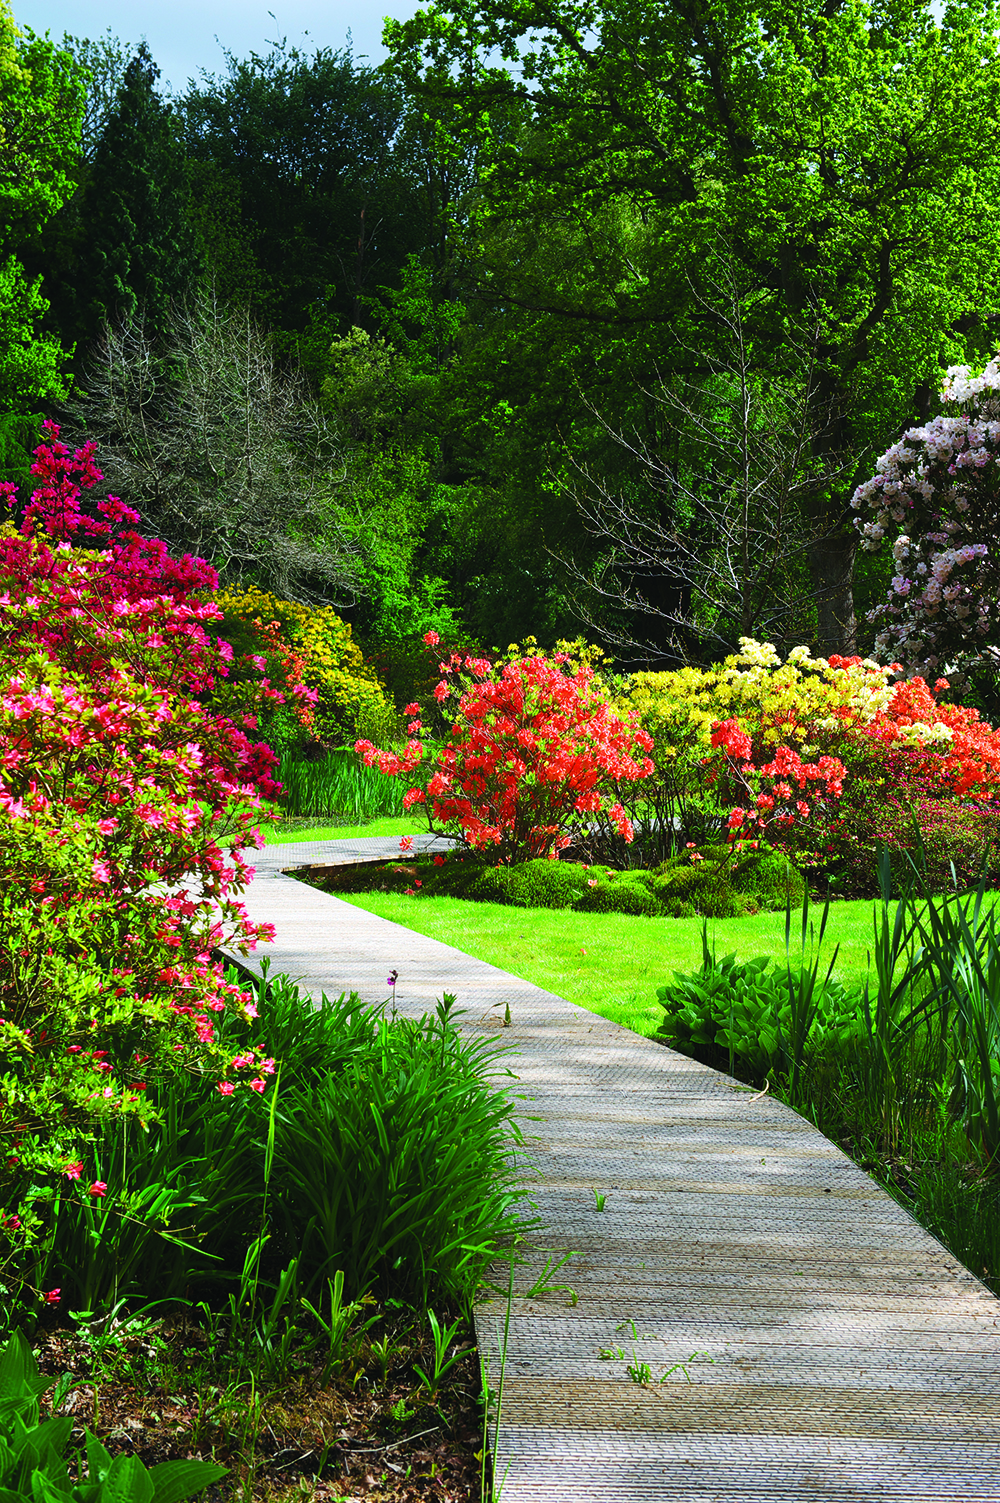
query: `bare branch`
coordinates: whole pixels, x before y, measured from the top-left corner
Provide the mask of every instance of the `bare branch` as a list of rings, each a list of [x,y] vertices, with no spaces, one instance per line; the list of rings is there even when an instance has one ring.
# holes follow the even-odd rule
[[[681,356],[691,355],[696,375],[673,374],[642,394],[654,408],[653,437],[612,427],[591,407],[606,435],[627,460],[625,484],[571,459],[576,478],[564,483],[589,534],[601,546],[596,564],[588,567],[564,556],[576,610],[584,622],[620,654],[643,661],[687,661],[709,650],[731,650],[740,636],[782,641],[802,613],[801,575],[807,550],[831,532],[822,497],[845,476],[847,465],[831,470],[823,461],[823,437],[836,415],[820,408],[815,334],[787,337],[794,358],[781,372],[761,372],[747,323],[754,296],[738,283],[732,261],[722,255],[717,279],[695,296],[719,335],[712,352],[677,343]],[[654,640],[645,640],[622,619],[649,617]]]
[[[107,485],[141,513],[145,526],[179,550],[196,553],[210,560],[231,582],[250,578],[287,597],[350,600],[359,546],[336,495],[344,474],[333,431],[296,373],[281,370],[267,341],[244,311],[223,308],[213,294],[202,294],[191,306],[177,310],[168,347],[155,349],[138,319],[106,331],[88,377],[83,417],[88,436],[97,439]]]

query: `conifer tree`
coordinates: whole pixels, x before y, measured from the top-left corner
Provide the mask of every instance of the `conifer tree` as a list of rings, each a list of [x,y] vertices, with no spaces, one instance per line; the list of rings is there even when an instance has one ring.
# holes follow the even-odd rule
[[[156,341],[165,335],[170,325],[171,309],[193,291],[201,266],[191,212],[183,149],[172,108],[156,92],[159,72],[144,42],[128,65],[115,105],[95,153],[81,204],[82,244],[76,282],[80,332],[88,341],[98,337],[103,327],[141,316],[147,333]]]

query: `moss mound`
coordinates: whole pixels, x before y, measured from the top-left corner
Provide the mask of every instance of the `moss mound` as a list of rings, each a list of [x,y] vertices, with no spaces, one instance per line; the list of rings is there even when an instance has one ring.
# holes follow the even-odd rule
[[[763,910],[801,906],[805,889],[803,878],[787,858],[768,849],[735,851],[728,846],[710,845],[674,856],[654,870],[620,870],[538,858],[512,867],[491,865],[486,857],[456,854],[437,865],[432,857],[323,869],[302,876],[329,891],[403,891],[418,896],[445,896],[523,906],[657,917],[734,917]]]

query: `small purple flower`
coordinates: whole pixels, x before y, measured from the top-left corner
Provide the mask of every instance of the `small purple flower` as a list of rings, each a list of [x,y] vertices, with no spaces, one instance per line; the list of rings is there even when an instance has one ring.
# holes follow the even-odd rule
[[[387,983],[389,986],[394,988],[398,979],[398,972],[395,968],[387,978]]]

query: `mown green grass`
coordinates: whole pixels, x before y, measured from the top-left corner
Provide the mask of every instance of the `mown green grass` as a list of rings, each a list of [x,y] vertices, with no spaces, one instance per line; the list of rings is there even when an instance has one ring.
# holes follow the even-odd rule
[[[294,842],[360,838],[378,836],[401,837],[408,835],[413,836],[420,832],[420,826],[412,816],[384,816],[364,823],[349,824],[317,823],[304,828],[267,825],[261,824],[267,846]]]
[[[678,970],[691,970],[702,963],[701,919],[670,919],[521,908],[447,898],[410,898],[397,894],[342,895],[345,901],[457,948],[646,1036],[654,1033],[662,1015],[655,993]],[[824,970],[840,943],[834,974],[846,984],[864,984],[872,932],[871,901],[832,903],[823,944]],[[709,921],[709,938],[720,958],[733,951],[743,960],[760,955],[785,956],[785,913],[763,913],[750,917]],[[792,913],[791,953],[794,959],[800,954],[801,917]],[[812,905],[808,918],[817,936],[823,909]]]

